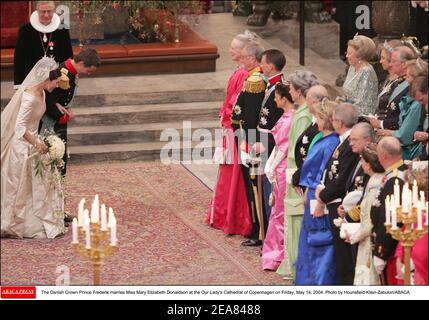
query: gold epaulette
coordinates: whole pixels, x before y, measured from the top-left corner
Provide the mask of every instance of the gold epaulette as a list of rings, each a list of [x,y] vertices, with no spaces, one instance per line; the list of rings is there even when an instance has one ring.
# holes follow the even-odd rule
[[[359,205],[352,208],[348,211],[348,214],[351,219],[356,222],[360,221],[360,207]]]
[[[244,84],[244,90],[245,92],[254,93],[259,93],[264,92],[266,88],[266,84],[262,78],[260,77],[260,73],[255,73],[246,79],[246,80]]]
[[[70,89],[70,80],[68,76],[67,76],[69,71],[65,68],[61,68],[60,73],[61,71],[60,83],[59,81],[59,86],[61,89],[66,90]]]

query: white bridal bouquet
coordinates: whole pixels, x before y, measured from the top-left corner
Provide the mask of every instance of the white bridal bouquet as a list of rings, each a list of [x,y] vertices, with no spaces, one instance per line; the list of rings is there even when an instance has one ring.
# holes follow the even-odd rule
[[[46,132],[42,140],[47,145],[48,149],[48,156],[42,155],[37,158],[35,166],[36,175],[42,176],[47,167],[50,167],[51,172],[54,176],[58,175],[60,170],[64,167],[64,163],[63,158],[65,151],[65,142],[52,132]]]

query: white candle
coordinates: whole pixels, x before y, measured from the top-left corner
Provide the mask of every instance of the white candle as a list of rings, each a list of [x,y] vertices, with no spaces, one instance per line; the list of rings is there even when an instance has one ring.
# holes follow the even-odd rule
[[[109,218],[107,226],[110,228],[111,226],[111,222],[114,217],[114,215],[113,211],[111,207],[109,207],[109,211],[108,218]]]
[[[385,212],[386,216],[385,221],[386,224],[390,224],[391,220],[390,222],[390,216],[391,216],[390,212],[391,208],[390,201],[390,196],[388,195],[385,201]]]
[[[413,183],[412,192],[413,205],[415,208],[418,204],[418,189],[416,180],[414,179]]]
[[[78,242],[78,223],[76,218],[73,218],[72,225],[72,242],[73,244],[77,244]]]
[[[402,212],[404,213],[408,213],[408,200],[409,202],[408,195],[408,183],[406,183],[403,188],[402,193]]]
[[[421,230],[423,229],[422,224],[423,224],[422,221],[422,210],[423,204],[419,202],[417,204],[417,230]]]
[[[116,233],[116,218],[115,220],[114,216],[110,222],[110,245],[115,246],[116,246],[117,242]]]
[[[424,191],[420,191],[420,200],[422,205],[424,205],[425,201]]]
[[[428,226],[428,212],[429,210],[428,201],[426,201],[425,209],[426,213],[426,220],[424,225],[427,226]]]
[[[90,222],[89,220],[90,219],[86,220],[85,226],[86,236],[86,249],[90,249],[91,248],[90,237],[91,232],[90,231]]]
[[[81,227],[83,226],[83,213],[85,200],[86,199],[82,198],[78,206],[78,226]]]
[[[107,217],[106,208],[105,204],[102,204],[101,207],[101,230],[103,231],[107,231]]]
[[[395,180],[394,191],[395,205],[396,207],[400,207],[400,188],[398,179]]]
[[[83,225],[85,232],[86,230],[86,221],[89,221],[89,213],[88,209],[84,209],[83,216]]]
[[[392,203],[392,213],[391,211],[392,217],[391,216],[392,223],[392,229],[397,229],[397,212],[396,207],[394,203]]]
[[[91,214],[91,222],[94,223],[99,223],[99,205],[98,201],[94,201],[93,205],[92,203]]]

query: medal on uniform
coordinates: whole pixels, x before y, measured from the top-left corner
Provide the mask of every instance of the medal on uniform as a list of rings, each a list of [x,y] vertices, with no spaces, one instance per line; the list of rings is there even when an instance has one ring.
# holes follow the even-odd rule
[[[45,44],[48,40],[46,35],[44,32],[43,38],[43,42],[45,42]]]

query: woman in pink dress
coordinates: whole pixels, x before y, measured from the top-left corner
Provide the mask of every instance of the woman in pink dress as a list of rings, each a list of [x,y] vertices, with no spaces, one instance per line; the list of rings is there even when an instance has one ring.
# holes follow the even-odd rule
[[[288,136],[293,116],[295,110],[292,98],[289,91],[289,86],[282,83],[276,84],[275,95],[275,100],[277,107],[285,110],[282,116],[277,122],[271,131],[275,141],[275,147],[269,158],[265,167],[265,172],[268,179],[272,185],[272,192],[270,197],[273,201],[271,214],[267,232],[262,251],[262,265],[264,270],[271,270],[276,271],[284,258],[284,200],[286,189],[286,174],[288,147]]]
[[[223,145],[228,151],[232,163],[220,164],[217,181],[209,208],[207,212],[206,219],[207,223],[217,229],[221,229],[227,234],[239,234],[244,236],[250,233],[251,229],[251,224],[245,187],[236,149],[234,146],[234,135],[231,122],[231,118],[232,108],[236,101],[238,95],[241,91],[245,80],[248,76],[247,70],[242,67],[240,63],[241,57],[241,51],[248,42],[255,39],[255,34],[245,30],[245,33],[237,35],[232,41],[229,51],[231,55],[232,60],[237,64],[237,68],[228,81],[226,97],[219,113],[221,126],[223,130]]]

